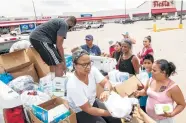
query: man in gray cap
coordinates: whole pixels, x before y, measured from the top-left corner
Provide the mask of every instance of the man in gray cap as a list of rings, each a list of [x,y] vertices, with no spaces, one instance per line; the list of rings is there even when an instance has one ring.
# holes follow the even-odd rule
[[[93,44],[93,41],[94,39],[92,35],[86,35],[85,40],[86,40],[86,44],[79,47],[73,48],[71,51],[73,52],[77,50],[79,48],[86,50],[89,54],[89,55],[100,56],[101,55],[101,51],[99,47],[98,46]]]

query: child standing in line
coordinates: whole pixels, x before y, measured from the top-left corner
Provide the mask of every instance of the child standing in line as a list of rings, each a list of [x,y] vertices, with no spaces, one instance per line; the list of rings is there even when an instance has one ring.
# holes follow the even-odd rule
[[[148,54],[144,57],[143,62],[143,67],[148,74],[148,77],[151,78],[152,76],[152,71],[151,73],[152,69],[152,66],[154,62],[154,57],[152,55]],[[140,101],[140,106],[143,111],[146,112],[146,102],[148,97],[146,96],[142,96],[141,98],[140,96],[139,103]]]
[[[137,53],[139,54],[137,55],[140,60],[140,64],[143,65],[143,60],[146,55],[149,54],[153,55],[154,53],[154,52],[151,46],[151,36],[148,36],[144,38],[143,44],[144,46],[141,52]]]

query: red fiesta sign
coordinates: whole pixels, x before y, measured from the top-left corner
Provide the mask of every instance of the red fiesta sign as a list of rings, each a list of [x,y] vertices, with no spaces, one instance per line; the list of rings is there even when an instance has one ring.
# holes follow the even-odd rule
[[[152,3],[152,9],[156,9],[169,8],[175,8],[175,4],[174,0],[153,0]]]

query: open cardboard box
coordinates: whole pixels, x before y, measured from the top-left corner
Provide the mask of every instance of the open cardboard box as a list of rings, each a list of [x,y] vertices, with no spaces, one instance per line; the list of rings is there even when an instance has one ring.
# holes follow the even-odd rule
[[[34,67],[34,64],[32,64],[30,65],[25,67],[21,69],[20,69],[10,72],[11,75],[15,78],[26,75],[30,75],[34,80],[34,82],[39,82],[39,80],[38,76]]]
[[[130,77],[129,79],[122,83],[117,85],[112,89],[114,89],[113,91],[117,92],[119,95],[123,97],[127,95],[130,97],[131,96],[133,96],[133,93],[138,90],[138,86],[141,85],[142,85],[138,78],[135,76]],[[99,98],[101,93],[105,90],[98,84],[97,85],[97,97]]]
[[[129,97],[134,95],[132,94],[139,89],[138,88],[138,87],[143,85],[141,84],[140,80],[135,76],[133,76],[129,78],[129,79],[122,83],[115,86],[115,90],[119,95],[123,97],[126,96],[126,93]]]
[[[49,67],[42,59],[37,51],[33,48],[30,48],[26,50],[26,54],[27,54],[31,62],[34,63],[36,69],[37,75],[38,73],[39,78],[41,78],[45,76],[50,72],[50,68]]]
[[[46,111],[48,111],[59,105],[63,104],[64,102],[65,101],[61,98],[54,98],[50,100],[37,106],[34,106],[32,107],[32,111],[30,111],[30,115],[32,123],[44,123],[36,117],[35,114],[38,115],[40,116],[38,117],[43,117],[44,114],[46,117],[48,116],[48,112]],[[70,109],[71,114],[70,116],[63,120],[58,123],[77,123],[76,116],[76,114],[71,110]],[[43,114],[43,112],[44,112],[46,113]]]
[[[21,50],[17,51],[10,53],[0,55],[0,64],[6,72],[10,72],[16,70],[18,70],[27,66],[31,64],[30,60],[25,51],[26,50]]]

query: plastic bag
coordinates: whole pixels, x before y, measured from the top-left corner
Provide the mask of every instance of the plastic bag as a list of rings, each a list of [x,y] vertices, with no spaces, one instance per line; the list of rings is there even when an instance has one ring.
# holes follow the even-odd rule
[[[118,70],[114,70],[108,73],[109,80],[112,82],[110,83],[113,83],[117,82],[116,74],[119,72]]]
[[[10,49],[9,51],[10,53],[16,51],[17,50],[26,49],[30,47],[31,45],[30,41],[26,40],[21,40],[23,41],[19,41],[13,44]]]
[[[139,79],[143,85],[146,85],[149,79],[148,73],[145,71],[141,71],[137,76],[138,80]]]
[[[121,96],[114,92],[111,92],[110,96],[109,96],[107,101],[105,102],[104,103],[106,107],[113,117],[120,118],[125,118],[129,116],[131,114],[133,107],[134,104],[138,104],[138,100],[134,98],[130,98],[126,97],[122,98]]]
[[[112,84],[118,84],[123,82],[129,79],[129,73],[123,72],[121,72],[117,70],[114,70],[108,73],[109,80],[110,80]]]
[[[31,91],[26,91],[21,94],[21,99],[22,103],[26,106],[29,106],[31,108],[32,105],[38,105],[47,101],[51,99],[50,96],[42,92],[33,90],[29,90]]]
[[[35,88],[35,86],[34,81],[32,77],[28,75],[24,76],[22,76],[18,77],[10,82],[8,85],[10,87],[18,93],[20,94],[24,92],[25,91],[30,90],[34,90]]]
[[[116,74],[117,82],[123,82],[129,79],[129,73],[125,72],[119,72],[117,73]]]
[[[29,90],[31,91],[26,91],[21,94],[21,100],[24,106],[24,110],[27,122],[30,123],[31,123],[31,119],[29,115],[29,111],[31,110],[33,104],[34,105],[38,105],[47,101],[51,99],[50,96],[42,92],[33,90]]]

